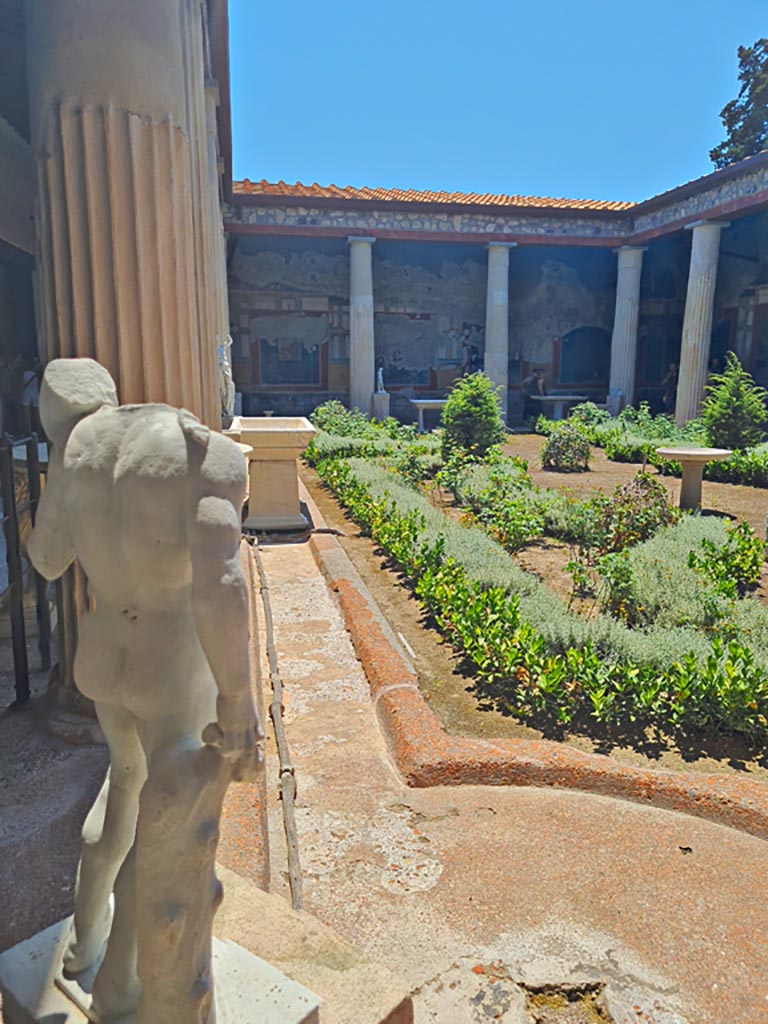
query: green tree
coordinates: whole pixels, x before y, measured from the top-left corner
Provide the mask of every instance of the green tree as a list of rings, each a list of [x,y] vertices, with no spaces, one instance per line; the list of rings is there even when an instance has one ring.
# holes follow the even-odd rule
[[[706,389],[708,394],[703,406],[702,417],[710,444],[716,447],[729,448],[739,450],[759,444],[763,437],[763,427],[766,417],[766,402],[768,392],[756,385],[752,377],[743,367],[734,353],[728,352],[726,358],[726,367],[722,374],[713,376]]]
[[[726,140],[710,151],[710,157],[716,168],[720,169],[768,148],[768,37],[757,40],[751,47],[738,47],[739,70],[738,78],[741,83],[738,97],[725,105],[719,114],[726,132]]]
[[[484,373],[478,372],[460,378],[453,387],[442,413],[441,423],[444,428],[442,447],[444,457],[448,457],[456,448],[471,451],[479,457],[484,456],[490,447],[504,441],[506,435],[498,389]]]

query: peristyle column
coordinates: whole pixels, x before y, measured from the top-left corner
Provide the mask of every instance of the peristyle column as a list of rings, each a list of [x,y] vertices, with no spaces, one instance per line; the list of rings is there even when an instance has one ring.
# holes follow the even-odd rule
[[[370,416],[375,382],[374,311],[373,300],[372,247],[375,239],[368,237],[349,237],[350,250],[350,408],[356,408]]]
[[[37,175],[36,220],[38,325],[46,358],[88,355],[103,364],[115,378],[121,402],[162,401],[188,408],[211,426],[220,427],[216,339],[223,276],[215,265],[222,253],[213,229],[218,209],[216,182],[211,185],[206,116],[204,15],[200,3],[178,0],[26,0],[30,110]]]
[[[639,312],[640,285],[644,247],[621,246],[618,250],[618,271],[614,323],[612,336],[609,390],[621,389],[624,404],[631,405],[634,399],[635,374]]]
[[[488,264],[484,368],[487,375],[499,388],[505,421],[507,416],[508,394],[509,324],[509,250],[517,243],[501,242],[488,243]]]
[[[689,275],[682,338],[675,417],[678,425],[682,425],[698,415],[706,381],[712,327],[714,299],[721,232],[727,223],[711,221],[696,223],[686,226],[693,231]]]
[[[35,232],[37,320],[43,358],[89,356],[111,371],[122,403],[163,402],[187,408],[212,427],[221,427],[216,336],[226,329],[226,285],[216,162],[211,159],[211,98],[206,109],[207,48],[203,30],[204,7],[195,0],[26,0],[27,59],[32,145],[36,168]],[[60,701],[66,705],[76,700],[72,672],[78,614],[86,601],[83,575],[76,566],[60,588]]]

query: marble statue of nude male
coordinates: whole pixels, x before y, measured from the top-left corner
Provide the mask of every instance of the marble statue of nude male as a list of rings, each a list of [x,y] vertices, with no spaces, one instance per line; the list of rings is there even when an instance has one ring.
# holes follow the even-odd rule
[[[88,579],[90,607],[81,620],[74,669],[77,686],[93,702],[109,748],[111,769],[84,826],[73,921],[62,967],[66,978],[80,978],[102,958],[92,989],[92,1017],[106,1024],[211,1024],[215,1019],[211,965],[211,924],[222,893],[213,867],[223,797],[231,779],[252,779],[259,769],[261,729],[251,695],[246,584],[240,561],[240,515],[246,487],[246,465],[236,444],[204,427],[191,414],[163,405],[118,406],[114,382],[104,367],[89,359],[57,359],[48,364],[42,381],[39,415],[53,447],[47,481],[27,550],[34,565],[48,580],[60,577],[77,557]]]

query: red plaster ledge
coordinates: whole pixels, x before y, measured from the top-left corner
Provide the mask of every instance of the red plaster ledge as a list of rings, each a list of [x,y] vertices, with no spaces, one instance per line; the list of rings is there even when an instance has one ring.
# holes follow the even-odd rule
[[[379,720],[396,765],[409,786],[420,788],[442,785],[520,785],[551,786],[616,797],[698,816],[768,840],[768,784],[719,774],[676,772],[625,766],[604,755],[588,754],[554,741],[506,739],[488,740],[450,736],[419,691],[418,678],[379,609],[336,538],[329,534],[312,534],[309,541],[316,561],[338,599],[357,654],[367,675]],[[315,527],[325,528],[324,520],[305,488],[300,484],[302,500],[308,504]]]

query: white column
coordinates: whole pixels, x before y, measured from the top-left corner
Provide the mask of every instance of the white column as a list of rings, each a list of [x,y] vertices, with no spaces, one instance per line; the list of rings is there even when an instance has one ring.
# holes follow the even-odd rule
[[[372,248],[375,239],[367,237],[349,237],[350,250],[350,408],[357,408],[367,415],[371,414],[372,397],[375,385],[374,312],[373,303]]]
[[[634,400],[640,285],[644,247],[621,246],[618,250],[618,270],[614,324],[612,334],[609,391],[621,389],[624,404],[631,405]]]
[[[488,243],[488,265],[484,370],[488,377],[501,388],[500,395],[503,408],[503,415],[506,420],[508,397],[509,321],[509,251],[516,243],[494,243]]]
[[[713,311],[721,230],[727,223],[711,221],[695,223],[687,226],[693,233],[687,293],[683,328],[675,418],[679,426],[698,415],[706,381],[712,327]]]

